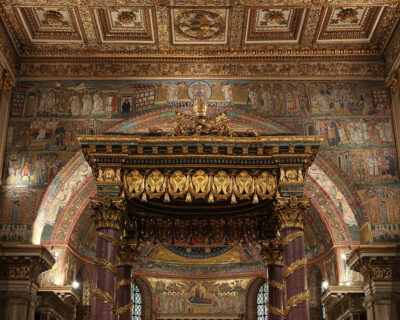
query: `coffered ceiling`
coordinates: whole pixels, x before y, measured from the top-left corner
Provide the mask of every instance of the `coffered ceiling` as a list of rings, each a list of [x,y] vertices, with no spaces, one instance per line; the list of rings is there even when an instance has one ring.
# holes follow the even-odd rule
[[[7,30],[20,59],[24,60],[67,59],[79,60],[128,58],[157,56],[162,57],[198,56],[209,57],[225,57],[242,55],[264,57],[272,59],[293,58],[310,59],[323,56],[375,58],[380,57],[390,39],[399,16],[400,6],[397,0],[199,0],[5,0],[1,0],[0,13],[3,25]]]

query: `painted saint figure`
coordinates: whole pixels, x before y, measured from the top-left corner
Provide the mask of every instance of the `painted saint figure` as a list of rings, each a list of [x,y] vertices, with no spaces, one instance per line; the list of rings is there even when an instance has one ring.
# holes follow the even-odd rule
[[[98,90],[96,90],[94,95],[93,98],[93,114],[99,114],[104,112],[104,103],[102,98]]]
[[[171,82],[168,87],[167,94],[167,103],[177,102],[178,100],[178,86],[173,82]]]
[[[82,98],[82,102],[83,106],[82,115],[90,115],[92,110],[92,99],[88,92],[89,91],[85,91],[85,92]]]
[[[223,86],[222,86],[221,90],[224,94],[225,101],[230,104],[232,103],[233,99],[232,87],[231,86],[228,81],[227,83]]]
[[[75,90],[69,100],[70,105],[71,115],[75,117],[79,115],[80,109],[80,103],[79,98],[76,93]]]

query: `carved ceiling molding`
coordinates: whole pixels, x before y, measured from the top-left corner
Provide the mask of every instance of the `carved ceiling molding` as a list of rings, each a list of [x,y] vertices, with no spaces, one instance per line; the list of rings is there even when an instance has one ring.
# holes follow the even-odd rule
[[[400,67],[400,26],[397,26],[397,31],[396,29],[394,33],[389,44],[384,53],[385,63],[386,69],[389,73],[394,72],[396,68]]]
[[[131,57],[161,57],[226,57],[230,59],[237,56],[267,57],[274,59],[289,57],[298,60],[318,57],[320,55],[346,59],[346,54],[361,57],[365,55],[374,55],[379,58],[390,37],[400,14],[400,4],[396,0],[273,0],[267,3],[261,0],[79,0],[3,0],[0,6],[0,16],[7,29],[19,58],[24,59],[32,59],[73,58],[75,62],[85,60],[89,57],[98,58],[122,56]]]
[[[208,63],[202,63],[189,61],[184,63],[168,62],[163,63],[155,62],[120,62],[111,63],[102,62],[84,63],[68,62],[64,63],[34,62],[21,63],[17,69],[18,80],[39,78],[52,79],[70,79],[83,78],[88,79],[105,78],[133,79],[145,77],[149,79],[166,78],[247,78],[270,79],[338,79],[377,79],[381,80],[385,79],[384,65],[383,61],[321,62],[289,62],[247,61],[246,63],[234,62]]]
[[[11,43],[2,26],[0,22],[0,67],[3,68],[7,69],[10,74],[12,78],[15,78],[15,69],[17,62],[17,56],[14,47]]]
[[[104,5],[109,6],[134,6],[139,5],[164,7],[171,6],[192,6],[196,5],[217,6],[231,6],[235,7],[252,6],[265,6],[265,0],[3,0],[4,5],[24,5],[27,3],[37,5],[75,5],[86,6],[95,5],[100,6]],[[304,7],[314,5],[349,6],[362,5],[394,5],[399,2],[396,0],[270,0],[267,5],[284,6],[302,6]]]

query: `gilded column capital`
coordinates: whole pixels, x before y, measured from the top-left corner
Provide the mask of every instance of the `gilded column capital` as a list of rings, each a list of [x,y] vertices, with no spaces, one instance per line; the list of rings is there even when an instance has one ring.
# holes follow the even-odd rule
[[[353,250],[346,262],[351,269],[362,274],[364,282],[371,281],[400,281],[400,257],[397,255],[400,249],[400,245],[361,245],[358,249]]]
[[[140,254],[140,245],[138,241],[131,241],[127,240],[129,241],[123,241],[120,245],[117,255],[117,266],[126,266],[130,265],[133,266],[136,262]]]
[[[283,265],[283,247],[281,242],[277,239],[272,239],[268,241],[262,241],[261,244],[261,249],[260,254],[261,260],[264,265]]]
[[[309,200],[306,198],[298,198],[295,196],[290,197],[277,197],[275,204],[275,214],[274,214],[280,229],[289,227],[293,227],[304,228],[305,215],[309,212]]]
[[[120,229],[124,220],[126,209],[126,204],[123,198],[117,198],[104,197],[100,198],[93,198],[91,203],[92,209],[91,217],[96,226],[96,229],[106,227]]]

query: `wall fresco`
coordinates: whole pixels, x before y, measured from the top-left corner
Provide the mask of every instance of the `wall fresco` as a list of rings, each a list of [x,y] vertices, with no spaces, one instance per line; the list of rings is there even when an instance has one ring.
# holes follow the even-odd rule
[[[160,108],[167,108],[165,116],[166,126],[175,106],[189,106],[196,97],[206,98],[211,106],[228,110],[234,119],[234,110],[242,110],[256,118],[258,114],[265,116],[283,132],[289,130],[305,134],[318,134],[325,137],[322,152],[340,169],[337,173],[352,191],[358,191],[362,199],[364,189],[389,186],[393,192],[399,192],[400,188],[390,111],[391,97],[383,82],[357,82],[309,81],[304,82],[244,80],[176,80],[127,81],[28,81],[18,82],[13,94],[11,114],[7,139],[7,148],[2,195],[2,208],[8,212],[0,218],[3,224],[19,223],[28,225],[33,223],[38,202],[43,193],[66,162],[79,148],[76,138],[77,134],[95,134],[115,127],[117,123],[134,116]],[[385,218],[384,213],[393,211],[390,201],[381,207],[382,221],[375,217],[377,210],[366,204],[367,217],[355,217],[349,214],[352,203],[347,203],[344,194],[327,185],[333,191],[330,195],[339,210],[351,240],[358,241],[358,224],[373,216],[372,234],[378,242],[398,238],[398,221]],[[135,119],[121,124],[118,130],[129,132],[133,126],[147,125]],[[23,188],[24,196],[18,208],[17,197],[10,195],[20,193]],[[47,225],[55,224],[58,216],[55,212],[52,219],[47,221]],[[30,202],[30,208],[25,211],[24,202]],[[59,199],[61,209],[66,205]],[[319,208],[323,211],[329,208]]]

